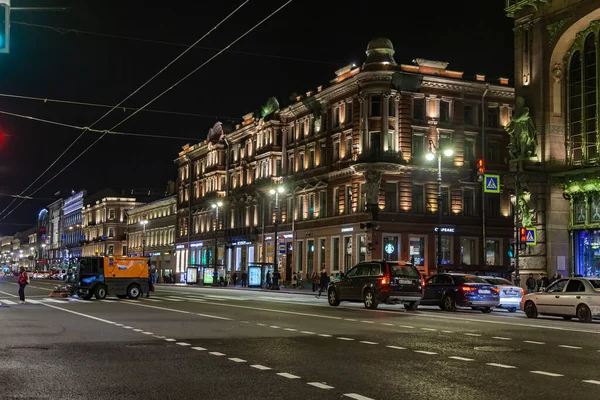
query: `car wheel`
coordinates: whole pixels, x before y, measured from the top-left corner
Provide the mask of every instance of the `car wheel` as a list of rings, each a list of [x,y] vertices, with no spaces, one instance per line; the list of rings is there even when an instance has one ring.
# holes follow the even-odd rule
[[[420,302],[409,302],[411,303],[404,304],[404,308],[409,311],[415,311],[418,309],[419,303]]]
[[[491,313],[493,309],[490,307],[484,307],[479,310],[483,313]]]
[[[517,308],[516,307],[512,307],[508,309],[509,314],[510,313],[513,313],[517,311]]]
[[[141,290],[139,286],[135,284],[131,285],[130,285],[127,290],[127,296],[131,299],[138,299],[141,294]]]
[[[101,300],[105,299],[107,292],[107,288],[103,285],[99,285],[96,287],[95,294],[96,299]]]
[[[366,289],[363,295],[363,300],[365,308],[370,309],[376,309],[378,305],[378,302],[373,291],[370,289]]]
[[[330,289],[328,293],[328,302],[330,306],[339,306],[340,302],[340,300],[335,289]]]
[[[456,311],[456,305],[455,296],[452,294],[448,294],[444,297],[443,304],[443,310],[450,312],[452,312]]]
[[[577,317],[579,321],[584,323],[588,323],[592,321],[592,315],[590,310],[588,306],[584,304],[582,304],[577,307]]]
[[[538,314],[537,308],[534,302],[530,300],[525,303],[524,307],[524,311],[527,317],[530,318],[537,318]]]

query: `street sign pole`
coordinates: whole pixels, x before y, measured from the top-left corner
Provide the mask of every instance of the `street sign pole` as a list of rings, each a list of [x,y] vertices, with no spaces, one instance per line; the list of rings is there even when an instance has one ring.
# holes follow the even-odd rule
[[[520,178],[518,168],[518,161],[517,164],[517,170],[515,178],[515,213],[515,230],[516,234],[515,247],[515,277],[514,282],[517,287],[520,287],[519,263],[520,245],[519,212],[520,211],[519,202]]]

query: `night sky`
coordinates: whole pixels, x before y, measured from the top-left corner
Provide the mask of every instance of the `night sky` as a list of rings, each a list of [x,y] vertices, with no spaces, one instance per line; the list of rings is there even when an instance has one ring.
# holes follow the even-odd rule
[[[479,73],[495,80],[501,76],[513,78],[512,21],[503,12],[504,0],[414,1],[371,0],[364,2],[324,0],[295,0],[275,16],[176,88],[151,105],[150,109],[195,114],[181,115],[145,112],[139,113],[119,127],[117,131],[204,139],[209,128],[217,121],[239,121],[242,115],[257,110],[271,95],[286,103],[293,92],[304,93],[330,81],[335,70],[351,62],[362,63],[368,40],[381,36],[391,39],[395,47],[397,63],[409,63],[417,57],[450,62],[449,69],[465,72],[465,77]],[[13,0],[13,6],[71,6],[69,12],[12,12],[11,54],[0,54],[0,93],[110,105],[118,103],[183,51],[186,47],[54,30],[15,23],[19,22],[190,45],[241,4],[241,0],[163,2],[165,9],[149,8],[147,0]],[[54,193],[60,190],[85,189],[92,191],[106,187],[163,188],[175,175],[174,160],[186,141],[120,136],[107,136],[61,174],[0,223],[0,235],[11,234],[33,224],[39,210],[51,202]],[[18,194],[45,170],[81,132],[0,114],[0,130],[5,134],[0,149],[0,211],[12,200],[5,194]],[[140,107],[203,62],[281,5],[286,0],[252,0],[235,15],[147,87],[126,103],[127,107]],[[0,96],[0,110],[82,126],[88,126],[109,109],[8,98]],[[95,133],[87,133],[27,194],[46,182],[99,136]],[[132,112],[118,109],[95,127],[107,130]]]

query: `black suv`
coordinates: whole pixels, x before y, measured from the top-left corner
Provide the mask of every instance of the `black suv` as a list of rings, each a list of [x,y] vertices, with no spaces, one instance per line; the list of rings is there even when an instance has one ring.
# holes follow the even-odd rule
[[[422,279],[420,273],[412,264],[399,261],[374,260],[360,263],[341,276],[339,280],[331,282],[328,288],[328,301],[331,306],[337,306],[343,301],[363,302],[367,309],[376,309],[379,303],[394,304],[403,304],[406,309],[412,311],[416,310],[422,298]]]

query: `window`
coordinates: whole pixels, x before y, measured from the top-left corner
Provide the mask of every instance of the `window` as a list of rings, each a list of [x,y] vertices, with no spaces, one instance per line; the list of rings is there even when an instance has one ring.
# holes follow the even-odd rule
[[[413,101],[413,119],[422,120],[426,119],[425,118],[425,99],[423,98],[414,98]]]
[[[305,155],[304,153],[300,153],[299,156],[299,160],[298,171],[304,171],[305,167]]]
[[[447,101],[443,101],[443,99],[440,103],[440,122],[449,122],[450,120],[450,103]]]
[[[388,116],[393,117],[396,115],[395,112],[396,103],[393,95],[388,98]]]
[[[475,265],[479,264],[477,257],[477,240],[474,238],[460,238],[460,255],[461,259],[460,260],[461,264],[470,265]]]
[[[412,213],[424,214],[424,186],[419,184],[412,186]]]
[[[358,245],[358,262],[364,262],[366,259],[367,246],[366,241],[366,235],[357,235]]]
[[[500,216],[500,199],[499,195],[491,194],[489,194],[485,196],[486,206],[486,216],[490,218],[499,218]]]
[[[441,256],[441,264],[443,265],[452,264],[452,236],[441,236],[441,245],[442,249]],[[438,252],[437,251],[437,235],[436,238],[436,258],[435,262],[437,263]]]
[[[326,193],[325,191],[321,191],[320,193],[319,191],[319,218],[323,218],[327,217],[327,198]]]
[[[486,125],[487,126],[491,128],[498,128],[499,126],[499,109],[497,106],[495,106],[487,108]]]
[[[334,271],[339,271],[340,269],[340,238],[338,237],[334,237],[332,238],[331,259],[331,270]]]
[[[350,236],[345,236],[344,239],[344,245],[343,249],[344,255],[344,270],[346,271],[352,268],[352,237]]]
[[[583,158],[582,141],[582,93],[581,89],[582,77],[580,52],[576,51],[571,58],[569,69],[569,115],[570,155],[572,162],[581,162]]]
[[[314,219],[315,205],[315,195],[316,194],[312,193],[308,195],[309,202],[308,207],[308,219]]]
[[[463,191],[462,205],[463,209],[463,216],[473,216],[474,214],[474,190],[470,188],[464,188]]]
[[[114,254],[114,245],[109,245],[108,248],[108,254],[109,256],[113,256]]]
[[[353,106],[352,102],[349,102],[345,104],[345,124],[348,125],[352,123],[353,116],[352,114],[353,110]]]
[[[346,186],[345,208],[345,213],[348,214],[352,213],[352,186]]]
[[[326,151],[326,147],[325,143],[322,143],[319,147],[319,164],[317,165],[322,166],[327,165]]]
[[[382,116],[382,96],[380,95],[371,95],[371,111],[370,116],[373,117],[378,117]]]
[[[500,147],[498,142],[490,141],[486,144],[486,162],[489,164],[499,164],[500,162]]]
[[[315,164],[315,149],[313,148],[312,147],[309,151],[308,168],[310,169],[314,168]]]
[[[320,268],[325,268],[326,266],[326,239],[322,238],[323,239],[319,239],[318,244],[319,242],[319,264]]]
[[[502,265],[500,256],[501,254],[500,249],[501,247],[499,239],[486,239],[486,265]]]
[[[302,240],[298,240],[296,243],[296,255],[297,253],[296,262],[296,271],[301,272],[303,271],[303,257],[304,253],[303,248],[303,244],[304,244]]]
[[[564,289],[568,281],[567,279],[561,279],[551,284],[547,289],[547,291],[551,293],[558,292],[563,292]]]
[[[400,259],[398,258],[399,251],[398,236],[388,236],[383,238],[383,259],[388,261]]]
[[[282,162],[279,158],[277,161],[276,159],[276,174],[277,176],[281,176],[282,172]]]
[[[108,230],[108,238],[114,238],[115,236],[115,228],[113,227],[109,227]]]
[[[465,140],[463,144],[463,158],[465,163],[469,163],[473,161],[474,161],[475,157],[474,156],[474,141],[472,140]]]
[[[334,188],[333,197],[333,205],[334,215],[340,215],[340,192],[339,188]]]
[[[366,198],[367,195],[366,190],[366,184],[362,183],[359,186],[360,193],[359,206],[358,212],[365,212],[367,203]]]
[[[450,215],[451,205],[451,192],[449,187],[442,187],[441,193],[442,213],[445,216]]]
[[[353,137],[349,136],[347,138],[346,136],[345,147],[345,158],[347,159],[351,158],[352,154],[352,138]]]
[[[109,209],[108,212],[108,219],[110,220],[114,220],[115,218],[115,209]]]
[[[340,144],[339,140],[335,140],[333,144],[333,159],[334,161],[338,161],[340,158]]]
[[[571,279],[568,283],[565,292],[585,292],[585,287],[582,281]]]
[[[464,108],[464,124],[467,125],[475,125],[475,107],[472,105],[465,105]]]
[[[384,211],[389,212],[397,212],[398,199],[397,192],[397,183],[385,183],[385,206]],[[364,185],[364,184],[360,186],[362,187]],[[362,195],[361,198],[362,201]]]
[[[425,136],[421,135],[413,135],[412,138],[412,151],[411,149],[412,158],[421,158],[424,156],[425,152]]]
[[[303,194],[302,196],[298,196],[298,217],[297,215],[298,220],[303,220],[305,215],[304,198]]]
[[[292,155],[288,155],[288,161],[287,170],[288,174],[293,174],[295,170],[294,160],[294,156]]]
[[[333,110],[333,128],[335,128],[339,127],[340,123],[340,107],[335,107]]]
[[[319,270],[315,269],[314,262],[314,239],[309,239],[311,240],[307,240],[307,275],[310,276],[312,275],[313,271],[319,272]]]
[[[425,261],[424,257],[426,253],[425,252],[425,238],[418,236],[409,236],[409,251],[410,259],[411,263],[415,266],[425,266]]]
[[[584,126],[583,124],[585,142],[586,146],[585,151],[585,156],[587,160],[597,158],[598,153],[596,141],[597,140],[596,131],[597,114],[596,113],[596,94],[597,90],[596,67],[596,47],[594,34],[589,34],[585,41],[584,48],[583,90],[584,110]]]

